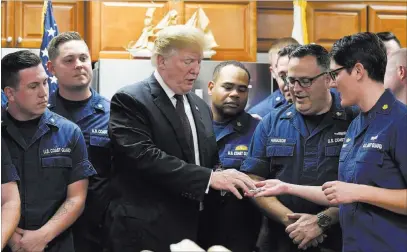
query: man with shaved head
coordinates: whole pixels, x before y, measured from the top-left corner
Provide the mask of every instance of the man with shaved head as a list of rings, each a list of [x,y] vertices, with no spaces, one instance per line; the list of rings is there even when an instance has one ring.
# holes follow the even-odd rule
[[[407,48],[401,48],[388,56],[388,62],[386,67],[386,71],[384,80],[384,84],[385,88],[389,88],[394,94],[398,100],[407,105]]]

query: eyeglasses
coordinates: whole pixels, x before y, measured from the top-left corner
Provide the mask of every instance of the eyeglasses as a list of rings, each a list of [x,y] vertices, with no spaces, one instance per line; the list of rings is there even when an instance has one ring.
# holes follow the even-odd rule
[[[282,80],[285,86],[289,86],[287,85],[289,84],[287,80],[287,76],[284,74],[282,75],[278,75],[278,78]]]
[[[337,80],[336,79],[336,78],[341,70],[345,69],[347,67],[341,67],[339,68],[328,72],[328,73],[333,81]]]
[[[297,78],[299,79],[292,77],[287,77],[285,82],[291,87],[295,86],[295,82],[298,82],[301,87],[306,88],[310,87],[312,85],[312,81],[313,81],[321,76],[325,75],[326,73],[327,72],[322,72],[324,73],[321,73],[316,76],[309,78]]]

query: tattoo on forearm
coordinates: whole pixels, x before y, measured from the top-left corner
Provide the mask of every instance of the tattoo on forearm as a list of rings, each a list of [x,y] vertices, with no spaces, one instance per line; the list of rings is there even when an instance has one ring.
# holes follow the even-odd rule
[[[51,219],[51,221],[56,221],[60,219],[65,215],[68,213],[69,209],[71,209],[75,204],[75,202],[69,199],[64,202],[55,214]]]

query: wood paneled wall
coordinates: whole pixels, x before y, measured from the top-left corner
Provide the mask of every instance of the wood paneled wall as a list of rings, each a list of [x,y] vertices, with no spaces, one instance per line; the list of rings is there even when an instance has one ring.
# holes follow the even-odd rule
[[[367,31],[371,32],[392,31],[399,39],[403,47],[407,46],[407,1],[384,1],[380,2],[368,1],[308,1],[306,14],[307,16],[307,23],[308,35],[310,43],[315,43],[320,44],[329,49],[336,40],[344,36],[359,32]],[[267,52],[275,39],[285,37],[290,37],[293,24],[293,6],[292,1],[262,1],[258,3],[258,26],[257,30],[258,52]]]

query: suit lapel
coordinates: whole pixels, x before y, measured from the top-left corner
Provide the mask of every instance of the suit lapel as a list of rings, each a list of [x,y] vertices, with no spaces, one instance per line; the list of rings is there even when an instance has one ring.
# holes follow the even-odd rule
[[[194,119],[196,130],[198,141],[198,145],[200,154],[200,158],[201,157],[205,156],[204,151],[205,153],[205,143],[206,139],[204,139],[205,135],[205,128],[204,124],[202,120],[201,111],[200,113],[199,108],[195,102],[195,98],[189,93],[186,95],[190,104],[191,109]]]
[[[152,75],[149,80],[149,84],[153,98],[153,100],[156,105],[161,111],[168,121],[174,130],[176,137],[180,145],[185,158],[184,162],[185,161],[189,163],[193,163],[194,155],[188,144],[187,139],[182,129],[182,124],[180,119],[171,101],[154,76]]]

